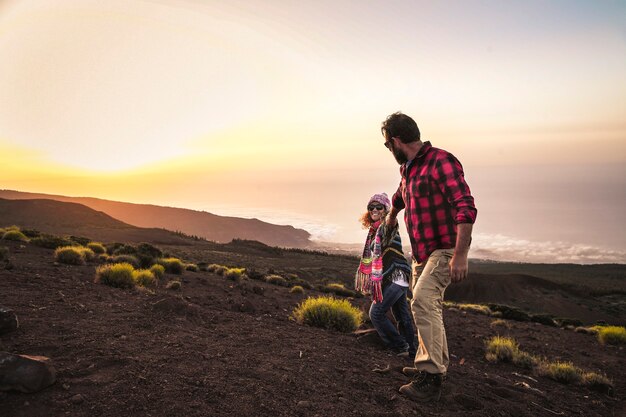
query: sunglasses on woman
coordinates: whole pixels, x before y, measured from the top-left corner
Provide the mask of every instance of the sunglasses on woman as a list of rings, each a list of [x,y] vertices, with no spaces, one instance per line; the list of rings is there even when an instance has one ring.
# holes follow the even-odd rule
[[[384,206],[382,205],[369,205],[368,208],[369,211],[378,210],[378,211],[382,211],[384,208]]]

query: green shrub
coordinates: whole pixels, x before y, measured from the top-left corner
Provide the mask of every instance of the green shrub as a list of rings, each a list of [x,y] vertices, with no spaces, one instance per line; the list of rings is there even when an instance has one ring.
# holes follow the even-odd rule
[[[110,262],[115,263],[126,263],[130,264],[135,268],[139,268],[140,264],[139,260],[134,256],[132,255],[115,255],[110,257]]]
[[[89,262],[94,261],[96,257],[95,253],[89,248],[83,247],[77,247],[83,256],[84,259]]]
[[[297,286],[293,286],[290,290],[290,293],[301,294],[305,293],[304,292],[304,288],[302,286],[296,285]]]
[[[349,289],[345,288],[343,284],[337,283],[330,283],[319,288],[322,292],[333,293],[339,296],[352,297],[356,297],[356,292]]]
[[[553,316],[546,314],[532,314],[534,315],[530,315],[530,319],[532,322],[536,322],[545,325],[553,327],[554,327],[558,326],[553,317]]]
[[[265,278],[265,282],[269,283],[269,284],[287,287],[288,285],[287,280],[285,280],[282,276],[274,274],[270,274],[272,275],[267,275]]]
[[[172,280],[174,281],[169,281],[166,286],[166,289],[173,290],[180,290],[181,288],[181,282],[177,280]]]
[[[239,280],[243,275],[245,271],[245,268],[229,268],[224,272],[224,276],[229,279],[235,281]]]
[[[530,321],[530,315],[527,313],[517,308],[511,306],[488,303],[487,305],[491,311],[501,313],[498,316],[506,319],[520,321]]]
[[[517,366],[523,368],[527,369],[531,369],[541,363],[540,359],[533,355],[524,351],[518,350],[514,354],[512,359],[512,363]]]
[[[193,272],[198,272],[199,270],[198,266],[197,265],[192,263],[189,263],[185,265],[185,270]]]
[[[144,287],[152,286],[156,284],[157,281],[152,271],[144,269],[140,269],[142,270],[137,270],[133,271],[133,279],[137,285]]]
[[[21,241],[26,242],[29,240],[27,236],[24,235],[21,231],[17,230],[7,230],[2,237],[2,239],[12,241]]]
[[[34,238],[39,237],[42,235],[40,231],[33,229],[21,229],[21,231],[26,237],[30,239]]]
[[[180,259],[172,257],[167,258],[160,258],[157,262],[161,265],[165,267],[166,272],[181,275],[184,270],[184,263]]]
[[[626,328],[619,326],[602,326],[597,329],[598,331],[597,335],[598,339],[602,344],[621,345],[626,344]]]
[[[137,253],[149,256],[150,257],[155,259],[163,257],[163,255],[162,251],[158,248],[148,243],[140,243],[137,247],[136,249]]]
[[[103,284],[119,288],[132,288],[135,286],[134,273],[134,267],[128,263],[117,263],[115,264],[108,264],[100,266],[96,269],[96,276],[94,282]]]
[[[134,255],[138,253],[136,248],[131,245],[125,244],[123,245],[118,247],[113,251],[113,255]]]
[[[85,259],[84,252],[81,247],[73,246],[68,246],[66,247],[61,247],[56,249],[54,255],[57,262],[65,264],[74,265],[81,265],[85,264]]]
[[[325,296],[314,298],[308,298],[294,309],[293,316],[296,321],[302,324],[334,330],[342,332],[350,332],[356,330],[361,324],[363,320],[363,314],[359,309],[354,307],[346,300],[341,300]]]
[[[4,246],[0,247],[0,261],[3,261],[8,260],[9,256],[9,248],[7,247],[2,247]]]
[[[60,247],[68,246],[72,246],[73,242],[68,239],[57,236],[45,234],[33,239],[29,242],[37,246],[46,248],[51,249],[56,249]]]
[[[593,372],[583,372],[581,376],[581,384],[589,387],[595,390],[610,394],[613,389],[613,383],[606,375]]]
[[[542,363],[537,370],[540,375],[548,377],[556,381],[564,383],[580,383],[582,380],[582,370],[576,367],[570,362],[564,362],[556,361],[558,362],[546,363]]]
[[[113,255],[116,250],[121,247],[125,245],[124,243],[116,242],[112,243],[109,243],[105,245],[107,252],[107,254],[112,255]]]
[[[95,242],[91,242],[87,244],[87,248],[91,249],[94,253],[98,255],[107,253],[106,252],[106,248],[101,243]]]
[[[153,274],[156,278],[160,280],[164,276],[165,272],[165,267],[161,265],[157,264],[154,265],[149,268],[149,269]]]

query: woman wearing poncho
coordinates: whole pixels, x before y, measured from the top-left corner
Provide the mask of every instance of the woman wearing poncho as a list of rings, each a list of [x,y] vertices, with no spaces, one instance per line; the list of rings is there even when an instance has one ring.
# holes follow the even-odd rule
[[[400,356],[407,356],[412,359],[415,355],[416,349],[414,328],[411,314],[407,301],[407,295],[411,270],[402,250],[402,246],[397,224],[392,229],[385,224],[385,218],[390,208],[390,201],[386,193],[371,196],[367,206],[367,212],[362,215],[361,220],[363,227],[369,229],[360,263],[355,279],[355,289],[366,295],[370,295],[373,301],[369,313],[372,323],[383,341],[392,352]],[[386,314],[390,309],[398,324],[396,328]]]

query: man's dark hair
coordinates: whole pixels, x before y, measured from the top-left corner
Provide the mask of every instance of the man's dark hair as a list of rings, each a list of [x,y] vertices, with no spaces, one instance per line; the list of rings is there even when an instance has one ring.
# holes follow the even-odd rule
[[[387,117],[385,121],[382,124],[381,129],[382,135],[389,138],[394,137],[398,137],[402,143],[408,143],[418,141],[420,140],[420,131],[415,121],[410,117],[400,112],[395,112]]]

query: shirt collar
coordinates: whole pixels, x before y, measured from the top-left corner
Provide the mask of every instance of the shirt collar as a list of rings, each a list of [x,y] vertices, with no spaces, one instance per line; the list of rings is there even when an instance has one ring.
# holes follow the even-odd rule
[[[422,146],[414,158],[408,161],[402,166],[401,167],[401,173],[404,173],[413,162],[423,157],[432,147],[431,142],[429,141],[425,141]]]

